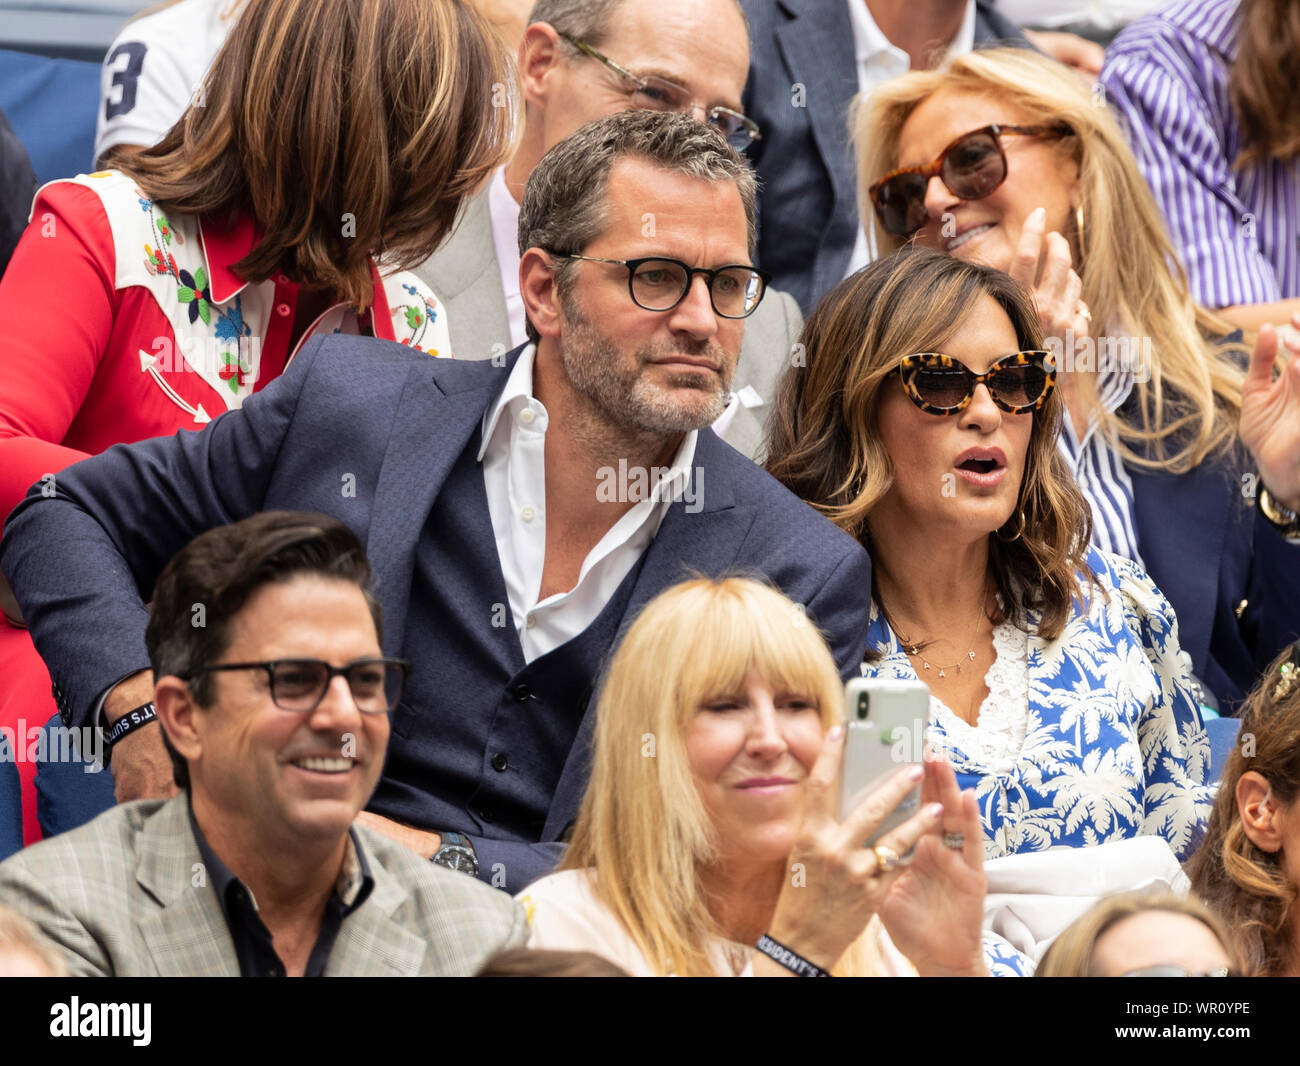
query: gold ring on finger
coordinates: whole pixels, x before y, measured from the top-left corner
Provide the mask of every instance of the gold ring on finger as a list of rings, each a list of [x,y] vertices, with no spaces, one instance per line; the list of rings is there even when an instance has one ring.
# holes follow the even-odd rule
[[[891,871],[898,866],[901,860],[897,852],[887,846],[879,844],[872,849],[875,857],[877,866],[876,875]]]
[[[1077,314],[1085,320],[1090,322],[1092,318],[1091,312],[1086,304],[1083,300],[1079,300],[1077,306]]]

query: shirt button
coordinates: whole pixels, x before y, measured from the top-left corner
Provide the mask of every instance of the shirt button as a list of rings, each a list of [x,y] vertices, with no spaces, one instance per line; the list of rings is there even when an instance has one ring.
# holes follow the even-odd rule
[[[522,683],[512,686],[510,690],[511,695],[518,701],[525,702],[532,698],[532,690],[527,684]]]
[[[497,753],[492,757],[491,762],[493,769],[499,772],[506,771],[508,764],[508,759],[506,753]]]
[[[529,614],[526,618],[526,628],[531,629],[535,627],[536,623],[535,615]]]
[[[286,303],[281,302],[276,307],[276,314],[282,317],[288,316],[291,312],[290,306]]]
[[[530,408],[524,408],[519,415],[519,422],[525,426],[529,426],[533,424],[536,419],[536,413]]]
[[[521,509],[520,515],[524,522],[532,522],[536,515],[535,509],[531,506],[526,506]]]

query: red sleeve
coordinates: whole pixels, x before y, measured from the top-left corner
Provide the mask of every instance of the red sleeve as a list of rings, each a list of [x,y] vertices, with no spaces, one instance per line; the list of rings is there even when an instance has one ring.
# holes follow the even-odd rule
[[[85,453],[60,445],[84,399],[109,342],[117,306],[114,242],[100,198],[83,186],[61,182],[45,188],[35,199],[32,217],[0,282],[0,334],[6,346],[0,362],[0,520],[5,519],[33,482],[85,457]]]

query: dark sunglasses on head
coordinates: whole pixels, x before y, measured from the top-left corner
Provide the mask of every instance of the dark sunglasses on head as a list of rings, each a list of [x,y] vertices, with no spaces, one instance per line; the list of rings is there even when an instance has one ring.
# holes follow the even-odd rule
[[[984,383],[997,407],[1014,414],[1032,412],[1041,408],[1054,387],[1056,372],[1049,362],[1051,355],[1045,350],[1027,350],[1004,356],[984,373],[977,374],[955,359],[939,353],[920,353],[904,357],[900,362],[899,371],[906,394],[920,410],[937,415],[956,414],[969,405],[978,386]]]
[[[1010,135],[1041,137],[1062,137],[1072,134],[1072,129],[1064,124],[1029,126],[993,124],[957,137],[929,166],[901,168],[890,173],[870,187],[869,193],[877,215],[885,231],[896,236],[910,236],[924,225],[927,217],[925,201],[929,181],[937,175],[954,196],[967,201],[988,197],[1007,177],[1007,162],[1000,138]]]

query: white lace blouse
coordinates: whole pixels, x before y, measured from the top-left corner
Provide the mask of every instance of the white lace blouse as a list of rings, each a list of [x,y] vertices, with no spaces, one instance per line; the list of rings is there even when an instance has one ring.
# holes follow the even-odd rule
[[[1009,770],[1024,744],[1029,725],[1028,646],[1027,634],[1007,621],[994,627],[993,638],[995,657],[984,678],[989,693],[981,703],[975,725],[966,722],[936,696],[930,696],[930,715],[932,723],[938,723],[950,744],[964,751],[974,760],[994,770],[1002,766]],[[932,741],[937,740],[939,731],[932,730]]]

